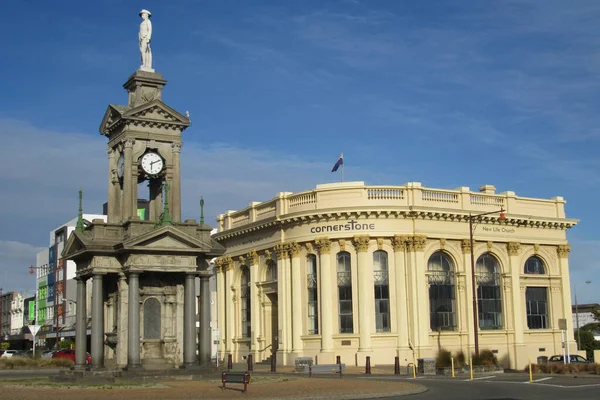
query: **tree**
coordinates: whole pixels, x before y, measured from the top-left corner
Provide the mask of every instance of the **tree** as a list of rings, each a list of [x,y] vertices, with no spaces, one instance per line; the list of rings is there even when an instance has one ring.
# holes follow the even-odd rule
[[[578,344],[578,348],[585,351],[588,359],[593,352],[593,350],[600,350],[600,341],[595,340],[593,331],[590,329],[586,329],[588,326],[593,324],[588,324],[580,329],[580,332],[576,334],[576,338],[580,338],[580,342]]]

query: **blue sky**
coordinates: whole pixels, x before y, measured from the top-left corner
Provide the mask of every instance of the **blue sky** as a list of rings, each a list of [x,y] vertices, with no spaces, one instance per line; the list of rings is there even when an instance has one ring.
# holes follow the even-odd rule
[[[107,103],[126,104],[126,94],[121,85],[140,66],[137,38],[140,8],[150,9],[152,15],[154,67],[168,80],[163,99],[178,111],[190,110],[193,125],[185,132],[182,152],[184,217],[199,218],[199,196],[205,197],[207,219],[212,222],[218,213],[275,197],[277,192],[308,190],[317,184],[339,180],[339,174],[329,173],[341,150],[345,156],[345,180],[362,180],[368,184],[397,185],[414,180],[428,187],[450,188],[494,184],[499,192],[510,190],[527,197],[566,197],[568,217],[582,219],[579,225],[570,231],[572,280],[577,286],[580,303],[600,301],[600,263],[595,252],[600,246],[598,202],[600,195],[600,112],[600,2],[595,0],[413,1],[320,0],[286,1],[231,0],[122,2],[112,1],[14,1],[6,4],[0,17],[1,73],[0,111],[2,207],[0,211],[0,287],[16,290],[30,289],[33,280],[26,271],[39,247],[47,246],[49,230],[76,216],[78,186],[84,188],[85,212],[99,213],[106,194],[106,141],[97,131]]]

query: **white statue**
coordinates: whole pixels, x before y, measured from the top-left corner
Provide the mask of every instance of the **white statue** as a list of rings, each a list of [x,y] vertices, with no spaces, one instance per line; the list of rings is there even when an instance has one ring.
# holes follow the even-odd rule
[[[140,25],[139,35],[139,45],[141,53],[141,57],[142,65],[140,66],[140,70],[154,72],[154,69],[152,69],[152,54],[150,45],[152,34],[152,24],[150,20],[151,14],[148,10],[142,9],[139,14],[143,20]]]

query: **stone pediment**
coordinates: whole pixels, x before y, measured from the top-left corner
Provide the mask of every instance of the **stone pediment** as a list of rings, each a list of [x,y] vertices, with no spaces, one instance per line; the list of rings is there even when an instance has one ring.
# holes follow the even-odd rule
[[[104,115],[100,128],[101,135],[109,136],[119,127],[126,123],[140,124],[146,126],[171,127],[183,130],[191,124],[190,120],[158,99],[156,99],[133,108],[128,106],[110,105]]]
[[[211,244],[204,243],[198,239],[183,232],[172,226],[165,226],[128,240],[122,244],[123,250],[133,250],[137,251],[152,250],[160,250],[163,252],[172,252],[195,253],[211,252],[212,248]]]

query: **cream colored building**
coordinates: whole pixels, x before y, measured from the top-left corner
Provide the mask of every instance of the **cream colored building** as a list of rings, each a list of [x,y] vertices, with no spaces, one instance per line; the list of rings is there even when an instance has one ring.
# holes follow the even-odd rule
[[[567,332],[572,333],[567,231],[579,221],[565,217],[564,198],[541,199],[520,197],[509,191],[497,194],[493,185],[483,185],[477,193],[466,187],[450,190],[425,188],[415,181],[401,186],[367,186],[362,181],[318,185],[314,190],[298,193],[280,192],[274,199],[220,215],[215,239],[227,248],[225,255],[216,260],[218,311],[217,319],[221,335],[220,356],[233,355],[234,361],[241,361],[250,353],[256,362],[267,359],[275,349],[278,364],[291,365],[296,357],[317,357],[319,364],[335,362],[337,355],[347,364],[364,365],[367,355],[373,364],[392,364],[397,355],[403,364],[424,357],[434,357],[440,348],[472,354],[475,347],[473,295],[469,219],[473,220],[474,254],[479,348],[492,350],[505,367],[522,368],[532,359],[563,353],[559,320],[569,321]],[[576,347],[572,337],[568,337],[567,348],[574,353]],[[505,210],[505,220],[499,219],[501,208]]]

